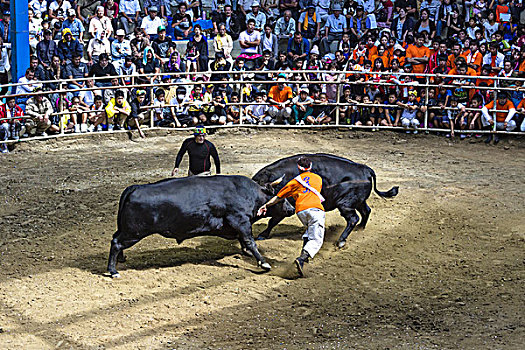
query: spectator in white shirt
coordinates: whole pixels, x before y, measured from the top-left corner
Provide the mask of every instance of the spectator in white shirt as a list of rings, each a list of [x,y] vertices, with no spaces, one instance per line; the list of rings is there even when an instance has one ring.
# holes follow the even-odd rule
[[[158,9],[154,6],[148,10],[148,16],[143,18],[142,22],[141,27],[144,33],[151,41],[157,38],[158,32],[159,27],[164,25],[162,19],[159,17],[157,17]]]

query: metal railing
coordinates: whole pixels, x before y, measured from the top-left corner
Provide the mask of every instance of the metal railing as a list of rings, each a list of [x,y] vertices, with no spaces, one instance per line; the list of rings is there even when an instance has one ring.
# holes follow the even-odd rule
[[[112,79],[109,77],[89,77],[74,79],[66,79],[36,82],[43,86],[50,84],[59,84],[57,90],[8,95],[10,96],[28,98],[39,95],[59,94],[59,107],[62,107],[64,95],[82,91],[98,91],[110,89],[116,90],[121,89],[144,89],[149,90],[151,103],[154,101],[154,88],[169,88],[173,86],[216,85],[238,85],[240,93],[240,102],[226,104],[229,106],[240,105],[239,124],[216,126],[207,126],[213,128],[229,128],[238,126],[260,128],[306,128],[319,127],[328,128],[332,127],[345,128],[391,130],[403,130],[403,127],[378,125],[371,126],[342,124],[339,107],[346,106],[369,108],[376,107],[400,107],[396,105],[371,103],[349,103],[341,100],[343,85],[352,85],[412,88],[426,91],[423,106],[427,106],[429,101],[429,90],[443,87],[451,89],[482,90],[492,91],[494,104],[496,106],[496,91],[525,91],[525,87],[519,85],[525,83],[525,79],[485,76],[442,75],[410,73],[384,72],[342,71],[315,70],[275,71],[231,71],[225,71],[156,73],[128,75],[119,75],[118,78],[142,78],[151,82],[144,84],[135,83],[130,85],[112,86],[96,86],[79,89],[66,88],[68,83],[92,80],[96,81]],[[260,74],[275,76],[281,73],[290,74],[319,75],[326,74],[337,75],[337,79],[332,81],[314,80],[302,80],[298,81],[287,78],[283,82],[291,84],[337,85],[336,101],[322,104],[335,107],[335,123],[325,125],[253,125],[244,123],[244,109],[240,106],[260,105],[261,103],[243,101],[242,91],[245,84],[262,85],[276,85],[276,80],[237,80],[229,79],[225,81],[206,80],[202,81],[189,80],[166,83],[157,82],[164,76],[168,75],[173,78],[184,77],[190,75],[198,77],[210,77],[215,74],[232,76],[233,75]],[[411,76],[416,80],[424,80],[424,83],[398,84],[387,79],[383,81],[359,81],[348,79],[365,75],[366,74],[379,75],[383,77],[404,76]],[[439,84],[431,83],[430,79],[437,77],[447,80],[461,79],[466,80],[485,80],[493,82],[492,86],[481,86],[457,84]],[[431,106],[424,111],[424,126],[418,129],[427,132],[446,132],[450,129],[429,128],[429,110],[452,110],[456,108]],[[80,133],[64,134],[64,124],[60,122],[60,133],[43,137],[30,137],[17,140],[9,140],[5,143],[13,143],[22,141],[80,135]],[[491,133],[521,135],[525,135],[525,132],[496,130],[496,121],[492,130],[458,130],[457,133]],[[181,128],[154,127],[154,110],[160,106],[149,105],[140,108],[150,112],[150,129],[185,129]],[[75,113],[79,114],[101,112],[105,110],[74,111],[60,110],[49,115],[58,116]],[[514,87],[499,87],[499,81],[511,81],[518,85]],[[18,85],[27,85],[23,83],[0,85],[0,88],[7,87],[14,90]],[[507,112],[507,110],[490,109],[495,122],[497,112]],[[0,120],[27,118],[32,118],[24,115],[24,117],[0,118]],[[167,103],[160,107],[174,107],[179,106]],[[120,132],[128,132],[126,130],[105,131],[105,133]],[[465,108],[466,111],[481,111],[481,109]],[[1,100],[7,96],[0,96]],[[271,103],[262,103],[271,106]]]

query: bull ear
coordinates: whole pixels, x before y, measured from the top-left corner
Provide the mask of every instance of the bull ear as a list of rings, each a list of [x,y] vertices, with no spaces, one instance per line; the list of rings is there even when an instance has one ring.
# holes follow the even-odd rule
[[[285,176],[285,175],[284,173],[281,177],[274,181],[269,184],[271,185],[269,186],[274,187],[280,184],[283,180]]]

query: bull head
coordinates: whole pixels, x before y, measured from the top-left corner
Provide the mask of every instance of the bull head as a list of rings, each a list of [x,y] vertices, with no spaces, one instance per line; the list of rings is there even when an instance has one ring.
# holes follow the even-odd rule
[[[284,173],[281,177],[274,181],[269,183],[266,183],[263,188],[267,194],[273,195],[277,192],[275,192],[275,187],[279,185],[283,180],[285,176]]]
[[[284,173],[281,177],[270,183],[270,186],[273,187],[274,187],[280,184],[283,180],[285,176],[285,175]]]

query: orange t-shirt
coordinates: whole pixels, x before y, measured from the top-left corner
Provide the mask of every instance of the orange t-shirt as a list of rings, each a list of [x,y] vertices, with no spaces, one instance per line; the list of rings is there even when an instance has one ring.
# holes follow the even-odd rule
[[[521,100],[516,109],[519,110],[523,108],[525,108],[525,98]]]
[[[424,46],[418,47],[415,45],[409,45],[406,52],[406,57],[409,58],[413,58],[430,57],[429,50],[428,48]],[[423,73],[425,69],[426,65],[425,63],[421,64],[413,64],[413,72],[416,73]]]
[[[515,108],[513,103],[508,99],[504,106],[497,103],[497,110],[503,110],[507,111]],[[502,123],[500,122],[505,122],[505,120],[508,114],[508,112],[496,112],[496,121]],[[494,101],[492,101],[486,105],[484,106],[489,110],[490,116],[493,112],[490,111],[490,110],[494,108]]]
[[[370,49],[367,45],[366,48],[369,50],[369,54],[368,59],[371,60],[371,57],[375,55],[377,55],[378,51],[377,47],[376,46],[372,46]]]
[[[506,5],[499,5],[499,3],[496,7],[496,21],[500,23],[502,22],[501,19],[500,15],[510,13],[510,10],[508,6]]]
[[[291,87],[287,86],[284,87],[283,90],[279,90],[279,86],[273,86],[270,90],[269,95],[268,95],[270,99],[272,99],[277,102],[285,102],[289,99],[293,99],[293,95]],[[278,107],[279,109],[282,107]]]
[[[386,54],[382,56],[377,55],[373,55],[371,58],[371,61],[374,66],[374,63],[377,58],[381,58],[383,65],[385,68],[389,68],[390,65],[389,58]]]
[[[311,208],[317,208],[324,211],[324,207],[322,205],[319,197],[299,183],[296,179],[290,181],[278,192],[277,197],[282,198],[293,197],[296,202],[296,213]],[[305,172],[299,175],[308,184],[320,193],[322,188],[322,180],[320,176],[311,172]]]

